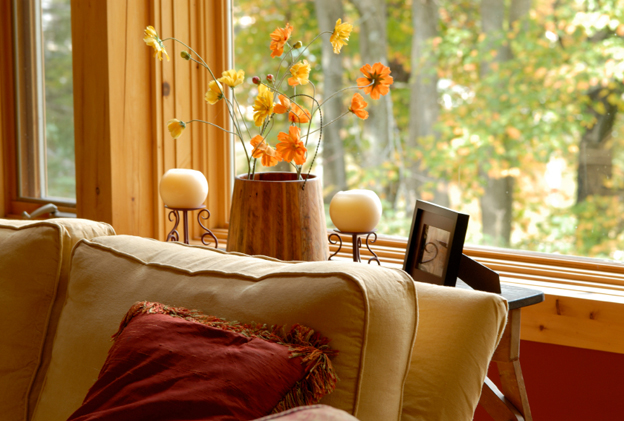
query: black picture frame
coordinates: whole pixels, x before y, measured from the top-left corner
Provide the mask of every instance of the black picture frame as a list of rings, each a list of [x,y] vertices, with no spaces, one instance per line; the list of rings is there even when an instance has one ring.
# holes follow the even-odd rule
[[[403,268],[415,280],[435,284],[449,286],[455,286],[459,269],[469,219],[469,215],[452,210],[429,202],[418,200],[416,204]]]

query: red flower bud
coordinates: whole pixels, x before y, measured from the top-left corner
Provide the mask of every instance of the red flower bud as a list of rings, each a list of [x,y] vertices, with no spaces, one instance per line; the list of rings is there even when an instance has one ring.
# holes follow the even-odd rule
[[[255,76],[252,78],[252,82],[257,85],[259,85],[261,83],[261,79],[257,76]]]
[[[274,81],[274,76],[272,74],[268,74],[266,77],[267,81],[272,82]]]

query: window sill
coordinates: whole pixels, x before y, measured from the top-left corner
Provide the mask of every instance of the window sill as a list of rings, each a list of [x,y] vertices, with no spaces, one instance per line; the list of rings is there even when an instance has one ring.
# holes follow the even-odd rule
[[[521,339],[530,341],[624,354],[624,265],[590,259],[568,257],[471,247],[466,247],[463,252],[499,273],[503,283],[540,290],[545,293],[545,302],[524,308],[522,312]],[[402,268],[407,240],[379,236],[376,242],[369,246],[379,256],[383,266]],[[343,247],[337,258],[352,259],[350,237],[343,237]],[[213,229],[219,241],[221,249],[227,244],[227,229]],[[361,250],[362,262],[371,257],[365,246]],[[337,249],[337,245],[329,245],[332,253]]]

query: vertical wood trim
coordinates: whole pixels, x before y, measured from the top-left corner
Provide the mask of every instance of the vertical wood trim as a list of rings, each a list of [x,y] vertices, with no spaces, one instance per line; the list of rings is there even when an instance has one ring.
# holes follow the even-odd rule
[[[152,134],[153,122],[150,70],[153,65],[150,51],[141,39],[149,20],[149,0],[106,0],[72,0],[72,27],[74,66],[74,86],[78,217],[110,222],[118,233],[154,237],[154,179]]]
[[[107,10],[108,2],[95,0],[72,0],[71,5],[72,9],[73,75],[74,90],[75,126],[76,181],[77,213],[78,217],[107,222],[113,224],[113,195],[110,134],[110,127],[108,45]]]
[[[156,101],[160,106],[161,111],[156,122],[161,133],[160,141],[162,146],[161,151],[161,157],[162,165],[157,175],[159,181],[168,169],[175,168],[176,158],[176,146],[177,140],[172,140],[166,128],[166,122],[175,117],[175,96],[177,91],[174,81],[174,66],[171,64],[176,61],[176,49],[174,41],[166,41],[165,46],[171,58],[170,62],[164,61],[156,64],[160,69],[161,79],[159,82],[159,94]],[[160,36],[164,38],[174,36],[173,27],[173,19],[174,9],[172,0],[163,0],[159,1],[160,25],[156,29]],[[165,216],[169,214],[164,209],[164,204],[159,196],[159,208],[163,210],[162,216],[165,230],[158,233],[159,237],[164,240],[168,231],[174,226]]]
[[[210,126],[206,130],[206,137],[202,144],[205,149],[204,155],[206,160],[204,170],[212,187],[208,197],[207,204],[213,215],[209,221],[211,227],[225,227],[228,223],[233,179],[232,180],[231,154],[234,153],[230,136],[217,128]],[[229,20],[230,0],[218,0],[210,3],[203,12],[203,28],[200,24],[202,42],[205,46],[207,62],[212,65],[215,76],[219,77],[223,71],[230,69],[232,65],[229,59],[229,53],[230,49],[228,33],[230,27]],[[229,115],[224,101],[220,101],[217,105],[207,107],[207,120],[230,130],[230,125]],[[206,78],[206,84],[210,80]]]
[[[6,216],[9,212],[8,205],[10,202],[9,180],[12,180],[12,166],[13,160],[9,159],[10,146],[14,137],[14,116],[13,111],[14,107],[13,82],[13,50],[12,41],[13,41],[11,13],[11,5],[9,1],[0,2],[0,50],[4,52],[5,57],[10,57],[10,60],[6,59],[0,62],[0,217]]]
[[[158,188],[160,180],[165,171],[165,162],[164,157],[165,153],[163,140],[164,136],[163,97],[162,87],[163,83],[163,73],[161,64],[157,63],[151,66],[150,73],[152,90],[151,91],[151,108],[154,119],[152,144],[155,152],[153,156],[154,166],[155,170],[152,175],[154,190],[154,199],[153,203],[155,208],[154,231],[156,238],[162,241],[165,240],[167,229],[164,205],[160,197]],[[150,24],[156,28],[162,28],[162,2],[159,0],[154,0],[150,4]],[[150,58],[149,62],[154,63],[150,53]]]
[[[154,62],[146,59],[150,52],[142,40],[143,32],[149,19],[149,2],[132,0],[108,0],[108,11],[109,79],[112,183],[114,189],[113,202],[113,218],[115,229],[119,232],[148,237],[153,237],[153,198],[154,192],[152,175],[154,171],[151,157],[154,153],[151,142],[153,122],[153,115],[151,111],[151,87],[149,75]]]

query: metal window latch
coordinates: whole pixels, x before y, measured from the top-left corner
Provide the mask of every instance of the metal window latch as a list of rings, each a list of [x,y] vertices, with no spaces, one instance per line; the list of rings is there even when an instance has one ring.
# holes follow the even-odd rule
[[[58,217],[58,210],[57,206],[51,203],[47,203],[49,204],[44,205],[37,209],[31,214],[30,214],[25,211],[24,210],[22,214],[24,219],[34,219],[41,215],[49,213],[51,218]]]

